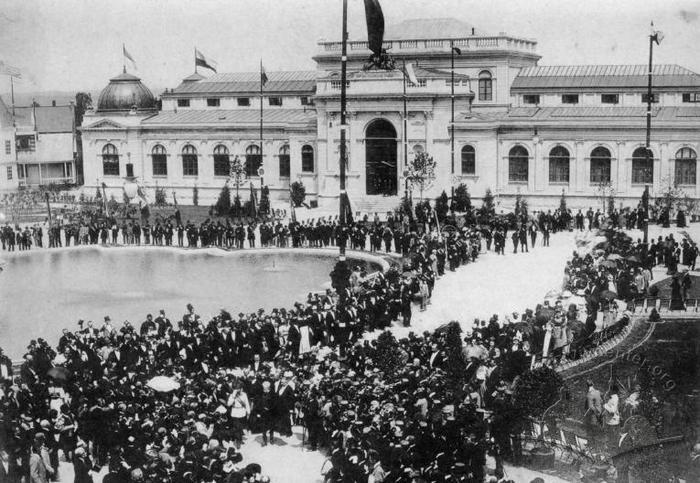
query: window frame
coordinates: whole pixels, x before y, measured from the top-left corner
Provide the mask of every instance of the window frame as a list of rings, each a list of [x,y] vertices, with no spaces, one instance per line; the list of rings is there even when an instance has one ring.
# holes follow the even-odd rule
[[[207,107],[220,107],[220,98],[207,98]]]
[[[190,107],[190,99],[184,98],[181,98],[177,99],[177,107]]]
[[[589,159],[589,183],[593,185],[604,183],[610,183],[612,179],[611,177],[612,167],[612,155],[609,149],[604,146],[596,146],[591,152]],[[595,152],[602,153],[603,149],[608,155],[596,155]],[[594,171],[594,161],[598,165]],[[598,174],[600,175],[595,177],[601,179],[594,179],[594,178],[594,174]],[[607,167],[605,163],[607,160]]]
[[[470,144],[464,144],[460,150],[460,164],[461,174],[464,176],[476,176],[476,151],[474,146]]]
[[[13,180],[13,171],[12,166],[7,166],[6,173],[7,180],[9,181]]]
[[[482,70],[478,76],[478,100],[486,102],[493,101],[493,77],[492,73],[488,70]]]
[[[649,160],[650,166],[645,163],[647,163],[646,152],[646,147],[637,147],[632,154],[631,183],[633,185],[646,185],[653,184],[654,162],[653,152]]]
[[[579,104],[580,98],[579,94],[574,94],[569,93],[565,94],[561,94],[561,103],[564,104],[570,105]]]
[[[652,99],[651,103],[654,104],[659,103],[660,98],[659,93],[653,91],[652,95]],[[642,104],[648,104],[648,95],[647,93],[643,93],[641,94]]]
[[[182,167],[183,177],[198,177],[198,153],[196,148],[191,144],[186,144],[181,151],[182,163]]]
[[[314,147],[309,144],[304,144],[301,149],[301,173],[315,173],[315,152]]]
[[[530,154],[528,149],[524,146],[519,144],[514,146],[509,150],[508,157],[508,182],[511,184],[527,184],[529,181],[529,164]]]
[[[697,152],[691,147],[684,146],[678,149],[674,157],[674,182],[676,185],[687,186],[697,186]],[[686,182],[689,178],[692,182]],[[688,157],[684,155],[688,153]],[[684,169],[686,172],[682,173]]]
[[[231,161],[228,147],[223,144],[217,144],[212,152],[214,176],[217,177],[229,177],[231,169],[230,164]]]
[[[258,177],[258,170],[263,164],[262,156],[260,146],[256,144],[250,144],[246,149],[244,168],[246,177],[247,178]]]
[[[16,152],[36,152],[36,136],[33,134],[16,134],[15,137]],[[26,143],[22,142],[26,140]]]
[[[280,148],[278,156],[279,162],[279,178],[291,178],[291,170],[290,149],[289,145],[285,145]]]
[[[532,105],[539,105],[541,101],[541,97],[540,94],[524,94],[523,97],[523,104]],[[535,102],[529,102],[529,100],[535,100]]]
[[[120,156],[118,150],[115,145],[111,143],[106,143],[102,149],[102,158],[103,176],[118,177],[120,176]]]
[[[237,100],[237,105],[240,107],[248,107],[251,105],[249,97],[238,97]]]
[[[550,148],[548,159],[549,175],[548,173],[549,184],[556,184],[561,185],[570,183],[571,159],[570,151],[564,146],[558,145]],[[565,164],[565,170],[563,169]],[[565,176],[563,175],[565,171]]]
[[[700,103],[700,92],[690,92],[686,93],[682,93],[682,102],[685,103]]]
[[[601,104],[609,104],[616,105],[620,103],[620,95],[618,94],[613,94],[607,93],[609,94],[601,94]],[[610,101],[610,97],[611,97],[615,98],[613,102]],[[608,100],[606,100],[606,95],[608,98]]]
[[[167,177],[168,173],[167,156],[167,151],[162,144],[157,144],[151,149],[152,167],[152,175],[155,177]]]
[[[12,153],[12,144],[10,140],[5,140],[5,154],[7,155],[11,155]]]
[[[268,105],[270,106],[279,107],[283,106],[283,100],[282,96],[269,96],[268,99]]]

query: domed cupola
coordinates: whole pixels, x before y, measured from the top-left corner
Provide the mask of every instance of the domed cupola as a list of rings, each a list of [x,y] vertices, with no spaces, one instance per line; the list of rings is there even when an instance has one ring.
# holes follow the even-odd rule
[[[123,73],[111,79],[109,83],[100,93],[97,105],[97,111],[130,111],[134,110],[139,111],[151,111],[156,109],[156,101],[151,91],[143,84],[139,78],[124,71]]]

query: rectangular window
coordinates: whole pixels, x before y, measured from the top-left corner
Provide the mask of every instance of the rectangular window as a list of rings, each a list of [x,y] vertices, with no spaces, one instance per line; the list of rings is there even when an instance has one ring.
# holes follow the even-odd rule
[[[652,93],[652,97],[651,102],[654,103],[658,103],[659,101],[659,95],[655,93]],[[642,103],[646,104],[647,102],[648,104],[648,99],[649,99],[647,94],[642,94]]]
[[[286,154],[282,155],[279,155],[279,172],[280,170],[279,176],[289,178],[290,176],[290,155]]]
[[[522,183],[528,183],[528,158],[519,158],[511,158],[509,161],[509,182]]]
[[[247,178],[254,177],[258,177],[258,170],[262,164],[262,156],[259,154],[247,154],[245,164],[245,173]]]
[[[601,97],[601,103],[606,104],[619,104],[619,94],[602,94]]]
[[[314,105],[314,102],[312,98],[308,96],[303,96],[299,99],[301,100],[301,105],[307,106],[311,106]]]
[[[250,99],[247,97],[239,97],[238,99],[237,97],[237,102],[238,106],[250,106]]]
[[[228,154],[220,155],[222,154],[214,155],[214,176],[227,177],[230,175],[231,168],[230,167],[230,158]]]
[[[653,183],[653,159],[649,159],[649,162],[645,159],[632,159],[632,184],[649,184]]]
[[[269,97],[269,105],[272,106],[282,106],[282,97],[276,96],[271,96],[273,97]]]
[[[20,179],[24,179],[25,177],[25,165],[21,164],[19,164],[17,165],[18,171],[18,178]]]
[[[695,159],[675,159],[675,183],[678,185],[696,185],[696,167],[697,163]]]
[[[523,95],[523,103],[526,104],[532,104],[536,105],[540,103],[540,95]]]
[[[152,160],[153,176],[167,176],[167,154],[152,154]]]
[[[103,155],[103,176],[119,176],[120,172],[119,156],[115,155]]]
[[[207,106],[210,107],[219,107],[220,105],[220,99],[218,98],[208,98],[207,101]]]
[[[609,183],[611,180],[611,164],[609,158],[591,158],[590,163],[590,183],[594,184],[601,183]]]
[[[570,163],[568,158],[558,157],[550,157],[549,162],[549,183],[569,183],[570,179]]]
[[[196,155],[183,155],[182,159],[183,165],[183,176],[198,176],[198,160]]]
[[[5,151],[7,155],[10,155],[11,153],[11,141],[7,140],[5,142]]]
[[[565,104],[578,104],[579,102],[579,95],[577,94],[566,94],[562,95],[562,103]]]
[[[189,107],[190,105],[190,100],[188,99],[178,99],[177,102],[178,107]]]
[[[8,166],[7,169],[7,180],[12,180],[13,178],[13,173],[12,166]]]
[[[682,96],[682,102],[687,103],[696,103],[700,102],[700,93],[683,93]]]
[[[16,151],[35,151],[35,137],[32,133],[32,135],[16,135]]]
[[[492,83],[492,79],[479,79],[478,83],[479,95],[479,101],[491,101],[493,98]]]

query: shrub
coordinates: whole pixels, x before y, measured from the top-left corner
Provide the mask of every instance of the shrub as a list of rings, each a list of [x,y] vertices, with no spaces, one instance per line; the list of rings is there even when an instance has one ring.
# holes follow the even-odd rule
[[[495,215],[495,206],[494,197],[489,187],[487,189],[483,198],[482,206],[479,211],[479,221],[482,223],[488,223]]]
[[[227,182],[223,186],[220,192],[219,196],[215,205],[216,214],[220,216],[225,216],[230,212],[231,208],[231,203],[230,190]]]
[[[346,296],[345,291],[350,285],[350,279],[351,271],[347,261],[341,260],[336,263],[333,270],[330,274],[332,286],[340,296],[342,300]]]
[[[160,187],[156,187],[155,190],[155,205],[158,206],[166,206],[167,204],[166,192],[164,188]]]
[[[472,208],[470,195],[467,187],[464,183],[460,183],[455,190],[454,194],[453,203],[453,210],[460,212],[470,212]]]
[[[446,192],[443,190],[440,196],[436,198],[435,203],[435,209],[436,215],[439,221],[443,223],[449,210],[449,201]]]
[[[306,191],[303,183],[299,181],[296,181],[291,184],[291,198],[293,203],[295,207],[300,207],[304,201],[306,196]]]
[[[269,189],[266,185],[262,187],[260,200],[259,207],[259,213],[262,217],[270,213],[270,204]]]

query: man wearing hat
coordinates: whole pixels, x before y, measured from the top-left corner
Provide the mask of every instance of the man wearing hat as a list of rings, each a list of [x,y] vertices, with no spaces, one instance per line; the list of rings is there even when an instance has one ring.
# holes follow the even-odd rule
[[[290,371],[286,371],[275,385],[275,389],[277,401],[278,417],[278,428],[281,435],[290,437],[292,434],[291,421],[291,417],[296,399],[293,380],[293,373]]]
[[[29,462],[30,472],[30,483],[48,483],[55,472],[50,463],[49,453],[45,446],[46,437],[44,433],[37,433],[34,437],[32,444],[32,451]]]

